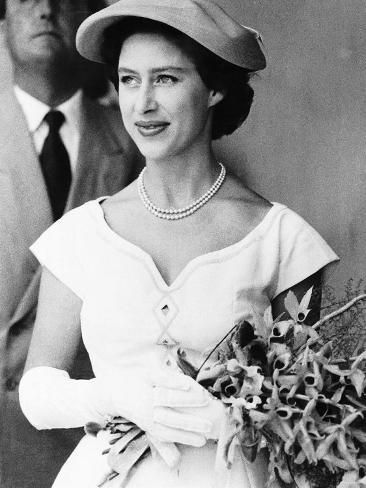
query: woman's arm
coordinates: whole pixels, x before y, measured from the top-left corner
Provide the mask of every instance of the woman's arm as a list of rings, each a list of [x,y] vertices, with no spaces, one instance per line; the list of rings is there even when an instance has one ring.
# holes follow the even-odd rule
[[[34,427],[40,429],[80,427],[88,421],[103,421],[105,415],[109,412],[108,395],[95,380],[72,380],[68,373],[71,369],[78,350],[81,337],[80,322],[81,299],[51,273],[48,269],[44,268],[42,274],[36,322],[26,363],[24,374],[19,386],[19,399],[23,412]]]
[[[158,410],[155,417],[153,402],[153,384],[135,375],[131,369],[123,374],[87,380],[71,379],[67,371],[71,369],[72,364],[77,352],[81,335],[80,320],[81,300],[49,271],[45,267],[42,276],[38,312],[24,375],[19,385],[19,397],[22,410],[32,425],[39,429],[64,428],[80,427],[91,421],[104,423],[106,415],[126,417],[146,431],[154,438],[154,444],[157,449],[162,449],[156,438],[168,443],[175,442],[197,446],[203,445],[206,440],[199,430],[201,422],[197,421],[192,426],[181,413],[170,415],[172,426],[166,426],[160,423],[161,415]],[[162,378],[176,390],[187,389],[186,377],[173,371]],[[176,459],[175,447],[167,444],[161,453],[168,463],[170,458]]]
[[[80,324],[80,313],[82,302],[80,298],[76,295],[65,285],[54,276],[47,268],[43,268],[40,289],[37,315],[29,351],[25,368],[25,372],[32,368],[40,366],[47,366],[64,370],[70,370],[78,350],[81,337]]]
[[[305,294],[312,286],[313,289],[309,307],[311,309],[305,321],[306,325],[312,325],[320,318],[321,296],[322,270],[320,270],[296,285],[289,290],[286,290],[278,295],[272,302],[272,310],[273,318],[275,318],[282,314],[283,319],[288,319],[290,317],[285,307],[284,302],[285,298],[290,290],[294,293],[300,303],[300,301]]]

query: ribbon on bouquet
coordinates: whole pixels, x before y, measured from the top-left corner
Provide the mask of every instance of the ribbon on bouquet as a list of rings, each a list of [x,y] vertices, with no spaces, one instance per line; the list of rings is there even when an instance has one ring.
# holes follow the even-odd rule
[[[125,487],[131,473],[144,458],[150,453],[154,456],[160,456],[163,460],[171,469],[178,465],[180,458],[180,452],[174,443],[160,441],[154,438],[126,419],[113,417],[115,418],[109,420],[104,428],[95,423],[88,423],[85,428],[87,434],[95,436],[107,446],[102,453],[107,456],[107,462],[110,469],[97,484],[98,488],[107,488],[109,482],[118,477],[118,488],[124,488]]]

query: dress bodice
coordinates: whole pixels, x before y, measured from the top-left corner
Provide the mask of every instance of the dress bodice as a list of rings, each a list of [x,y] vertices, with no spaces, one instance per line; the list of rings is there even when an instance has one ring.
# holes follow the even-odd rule
[[[69,212],[46,231],[31,248],[40,261],[82,300],[81,319],[82,336],[90,357],[95,375],[101,377],[124,372],[151,375],[155,369],[174,366],[174,354],[178,346],[185,350],[190,360],[198,367],[212,348],[242,319],[251,320],[254,313],[263,313],[277,295],[338,259],[336,255],[314,229],[299,216],[283,205],[275,203],[262,220],[247,236],[230,246],[196,257],[187,264],[169,287],[163,279],[150,255],[114,232],[107,224],[98,199]],[[225,483],[218,482],[215,468],[216,448],[214,442],[209,442],[201,448],[180,445],[181,459],[178,470],[171,470],[155,457],[146,457],[128,483],[128,488],[213,488],[257,488],[264,486],[266,475],[265,460],[249,465],[238,453],[232,469],[225,476]],[[84,438],[64,466],[56,480],[53,488],[95,488],[106,463],[94,439]]]
[[[82,334],[96,375],[107,374],[113,369],[134,368],[150,371],[163,365],[178,345],[186,351],[192,361],[199,365],[211,349],[242,319],[251,320],[254,312],[262,314],[275,296],[338,258],[316,231],[300,217],[282,204],[274,203],[261,222],[241,240],[227,247],[198,256],[188,263],[170,286],[166,284],[150,255],[114,232],[106,222],[99,199],[88,203],[70,212],[43,235],[33,248],[39,259],[83,300],[81,315]],[[62,258],[58,257],[56,247],[62,245]]]

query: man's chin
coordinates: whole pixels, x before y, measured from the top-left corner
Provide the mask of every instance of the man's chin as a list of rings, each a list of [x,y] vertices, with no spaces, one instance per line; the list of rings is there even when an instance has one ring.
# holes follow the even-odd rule
[[[69,51],[70,47],[66,46],[64,41],[60,35],[53,33],[43,33],[45,34],[40,34],[31,38],[26,49],[27,52],[31,55],[39,57],[46,56],[44,57],[54,56],[58,56],[62,53],[62,56],[70,55]]]
[[[34,64],[42,66],[42,65],[51,67],[55,66],[66,68],[71,64],[76,57],[76,53],[71,53],[65,49],[63,45],[50,42],[42,42],[37,45],[29,46],[29,49],[25,58],[26,64]]]

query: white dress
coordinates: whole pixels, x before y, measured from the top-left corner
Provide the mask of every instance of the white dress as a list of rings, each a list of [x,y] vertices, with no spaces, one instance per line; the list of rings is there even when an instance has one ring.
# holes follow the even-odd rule
[[[275,203],[260,223],[245,237],[238,242],[222,249],[199,256],[189,262],[170,286],[166,284],[149,254],[118,235],[106,223],[99,199],[72,210],[47,230],[31,248],[40,262],[82,299],[81,324],[82,334],[96,377],[127,370],[149,373],[153,369],[165,367],[170,349],[158,344],[179,345],[198,363],[211,348],[218,343],[235,324],[243,319],[251,321],[253,310],[262,313],[276,295],[298,283],[322,268],[338,260],[337,256],[315,230],[299,216],[282,204]],[[215,442],[208,442],[203,448],[180,446],[181,462],[177,469],[171,470],[156,456],[145,458],[127,484],[128,488],[224,488],[223,482],[219,485],[214,469],[216,448]],[[84,437],[61,470],[52,488],[95,488],[106,468],[106,460],[99,442],[91,437]],[[236,461],[225,480],[225,486],[232,488],[263,488],[266,476],[266,466],[260,461],[251,464],[244,461],[238,452]]]

